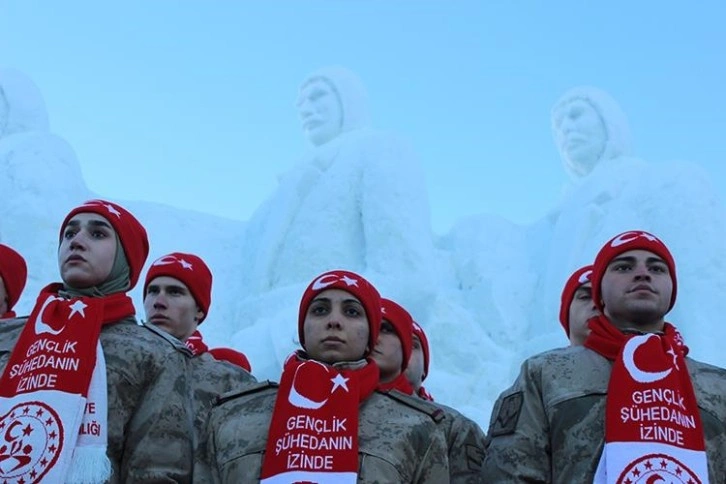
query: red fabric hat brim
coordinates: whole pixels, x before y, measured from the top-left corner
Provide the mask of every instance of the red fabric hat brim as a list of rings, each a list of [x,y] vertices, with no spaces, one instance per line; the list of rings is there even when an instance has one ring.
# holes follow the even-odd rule
[[[59,242],[62,238],[64,229],[72,217],[80,213],[95,213],[105,218],[112,225],[118,236],[129,266],[130,291],[136,285],[149,252],[149,246],[148,237],[145,229],[141,224],[129,211],[117,204],[103,200],[97,199],[88,201],[70,211],[63,221],[60,228]]]
[[[10,312],[19,299],[27,282],[27,267],[26,262],[22,256],[16,251],[7,245],[0,244],[0,277],[2,277],[8,299],[7,308]]]
[[[673,286],[670,303],[669,310],[675,305],[677,290],[677,281],[674,258],[664,243],[653,235],[644,231],[636,230],[624,232],[614,237],[605,244],[598,253],[595,260],[591,279],[592,283],[592,296],[598,310],[603,312],[604,308],[601,287],[603,277],[611,261],[619,255],[632,250],[645,250],[653,253],[662,258],[668,267]]]
[[[588,265],[577,270],[570,276],[566,283],[561,296],[561,302],[559,320],[564,329],[567,336],[569,337],[570,333],[569,311],[575,294],[578,288],[590,281],[593,271],[593,265]]]
[[[430,351],[429,344],[427,337],[423,329],[419,324],[414,321],[412,325],[413,335],[417,336],[421,344],[424,360],[424,372],[423,376],[422,381],[426,378],[429,372],[430,355]]]
[[[369,327],[369,340],[368,347],[370,352],[375,346],[380,329],[381,321],[381,298],[376,288],[363,277],[355,273],[342,270],[335,270],[321,274],[310,283],[303,294],[299,309],[298,332],[300,344],[305,348],[304,333],[304,324],[307,311],[313,299],[320,293],[329,289],[340,289],[350,293],[360,301],[366,313]]]
[[[411,315],[402,307],[393,301],[388,299],[382,298],[382,319],[391,323],[394,327],[401,343],[403,358],[401,370],[403,372],[407,367],[412,353],[413,337],[413,321]]]
[[[143,289],[144,299],[146,295],[148,286],[156,277],[167,276],[177,279],[186,285],[204,315],[198,323],[201,324],[208,314],[211,303],[211,294],[213,277],[209,268],[201,258],[193,254],[175,252],[161,257],[155,260],[147,272]]]

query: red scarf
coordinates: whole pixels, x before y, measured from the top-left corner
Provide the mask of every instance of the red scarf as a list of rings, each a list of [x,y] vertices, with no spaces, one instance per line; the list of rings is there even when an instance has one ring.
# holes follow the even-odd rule
[[[69,300],[58,296],[61,284],[51,284],[42,290],[13,350],[0,380],[0,428],[6,429],[0,442],[0,478],[29,482],[40,482],[44,478],[55,483],[65,481],[80,434],[106,435],[106,415],[89,415],[99,424],[99,428],[81,426],[84,415],[94,414],[96,410],[92,394],[89,401],[89,388],[96,363],[100,331],[102,326],[135,314],[131,298],[122,293],[101,297],[75,297]],[[105,387],[102,401],[105,408]]]
[[[191,351],[194,356],[208,352],[208,347],[203,341],[201,333],[197,329],[185,342],[186,347]]]
[[[304,359],[302,352],[289,356],[285,363],[271,421],[261,476],[262,484],[302,482],[326,483],[330,482],[355,484],[357,480],[358,464],[358,405],[374,392],[378,383],[379,371],[375,363],[369,360],[362,368],[340,370],[315,360]]]
[[[433,402],[434,400],[433,396],[422,386],[421,386],[418,391],[417,393],[419,397],[425,400]]]
[[[624,334],[608,321],[605,316],[590,320],[591,333],[584,345],[613,362],[613,367],[608,388],[605,422],[605,447],[594,479],[595,483],[606,483],[670,481],[699,483],[709,482],[703,430],[696,399],[685,359],[688,350],[681,335],[673,325],[665,323],[664,334]]]
[[[16,318],[16,313],[12,310],[5,313],[0,316],[0,319],[11,319]]]
[[[395,379],[390,382],[386,383],[380,383],[378,386],[378,390],[383,392],[387,392],[393,390],[397,390],[405,394],[410,395],[414,395],[414,390],[404,373],[400,373]]]

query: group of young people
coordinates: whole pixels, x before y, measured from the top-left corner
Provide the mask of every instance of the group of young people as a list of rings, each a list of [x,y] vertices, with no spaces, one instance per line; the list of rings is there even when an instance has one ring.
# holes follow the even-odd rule
[[[666,246],[650,233],[635,231],[617,235],[600,250],[592,266],[576,271],[564,287],[560,320],[572,344],[528,359],[515,383],[498,397],[486,435],[477,424],[453,409],[436,403],[422,385],[429,371],[430,349],[425,333],[404,307],[384,297],[361,275],[344,270],[326,271],[313,279],[302,294],[297,325],[300,349],[286,359],[278,382],[257,382],[244,355],[229,348],[208,348],[198,329],[211,309],[212,273],[200,257],[178,251],[154,260],[143,280],[145,323],[139,324],[128,292],[137,284],[150,249],[146,229],[120,204],[93,199],[68,212],[59,232],[58,263],[62,282],[44,287],[28,317],[18,317],[11,311],[24,287],[27,270],[22,257],[10,247],[0,246],[0,440],[0,479],[15,483],[56,482],[386,483],[573,482],[726,482],[726,370],[690,359],[683,336],[664,318],[676,300],[675,262]]]

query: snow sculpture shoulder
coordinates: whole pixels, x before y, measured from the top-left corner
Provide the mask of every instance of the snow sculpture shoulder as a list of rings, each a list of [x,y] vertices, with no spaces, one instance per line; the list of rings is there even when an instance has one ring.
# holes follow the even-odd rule
[[[19,314],[31,307],[33,302],[28,299],[36,296],[42,285],[49,283],[55,276],[54,264],[49,263],[57,247],[57,222],[69,208],[88,198],[80,167],[72,148],[61,138],[50,133],[47,113],[41,93],[32,81],[20,72],[9,69],[0,69],[0,240],[18,248],[29,263],[27,287],[18,305]]]

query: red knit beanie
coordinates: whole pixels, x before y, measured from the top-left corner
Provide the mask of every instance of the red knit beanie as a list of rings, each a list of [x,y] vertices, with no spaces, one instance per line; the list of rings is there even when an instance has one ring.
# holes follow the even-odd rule
[[[360,275],[352,272],[341,270],[333,270],[325,273],[315,278],[306,289],[302,297],[299,310],[298,330],[300,343],[304,348],[304,323],[308,308],[315,296],[321,292],[330,289],[340,289],[350,293],[359,299],[365,310],[369,327],[369,351],[375,347],[380,329],[381,319],[381,301],[380,296],[376,288]]]
[[[392,324],[400,340],[403,354],[403,360],[401,369],[402,373],[408,365],[411,356],[413,340],[413,320],[409,313],[402,307],[393,301],[382,297],[381,302],[382,319]]]
[[[424,373],[422,379],[424,381],[429,371],[430,353],[428,340],[425,333],[423,329],[417,322],[413,321],[412,323],[413,335],[417,336],[420,342],[422,349],[424,360]]]
[[[7,295],[7,312],[11,311],[19,299],[26,284],[27,278],[27,266],[25,260],[17,251],[6,245],[0,244],[0,278],[2,278]]]
[[[596,257],[591,278],[592,284],[592,296],[597,308],[602,312],[603,306],[601,291],[601,283],[606,270],[610,262],[619,255],[625,252],[633,250],[645,250],[653,253],[662,258],[668,267],[672,282],[672,291],[669,311],[676,302],[677,282],[674,259],[665,244],[652,234],[644,231],[629,231],[620,234],[608,241],[601,249]]]
[[[109,221],[117,233],[126,257],[130,270],[129,278],[130,282],[129,290],[135,287],[149,252],[149,244],[146,231],[139,221],[129,212],[119,205],[108,201],[96,199],[88,201],[70,211],[61,224],[59,239],[62,239],[64,229],[71,218],[80,213],[94,213],[102,216]]]
[[[562,293],[559,319],[568,337],[569,337],[570,333],[569,310],[576,292],[580,287],[590,281],[593,271],[593,265],[589,265],[581,268],[574,272],[569,278],[566,283]]]
[[[185,284],[189,289],[194,299],[204,315],[198,322],[199,325],[207,317],[211,301],[212,273],[208,267],[201,258],[192,254],[175,252],[159,258],[153,262],[146,275],[143,290],[144,298],[146,297],[147,289],[151,281],[157,277],[166,276],[174,278]]]

